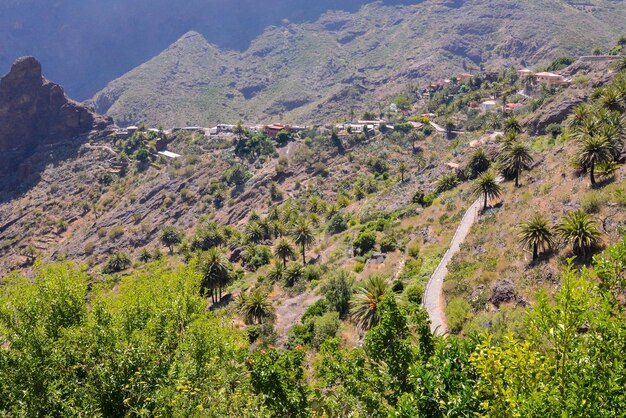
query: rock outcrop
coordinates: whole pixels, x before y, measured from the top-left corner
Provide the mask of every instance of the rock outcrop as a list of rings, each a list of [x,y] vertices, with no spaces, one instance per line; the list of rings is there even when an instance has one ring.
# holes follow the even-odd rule
[[[98,115],[90,108],[67,98],[62,87],[43,78],[41,65],[34,57],[25,57],[17,60],[13,65],[9,73],[0,80],[0,173],[14,169],[24,157],[33,153],[40,145],[51,145],[72,140],[88,133],[95,129],[102,130],[113,124],[111,120]]]

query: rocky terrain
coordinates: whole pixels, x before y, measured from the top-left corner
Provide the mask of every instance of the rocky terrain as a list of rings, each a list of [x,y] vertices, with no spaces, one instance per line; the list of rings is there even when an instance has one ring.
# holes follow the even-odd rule
[[[0,175],[5,175],[16,169],[26,157],[47,146],[55,146],[63,142],[72,141],[93,131],[103,132],[113,121],[98,115],[91,108],[68,99],[65,95],[62,87],[43,78],[41,64],[33,57],[19,58],[13,65],[9,73],[0,79]]]
[[[624,2],[595,1],[582,4],[562,0],[516,2],[512,1],[471,0],[460,2],[423,2],[407,5],[368,4],[356,12],[328,12],[313,23],[296,24],[288,22],[269,28],[242,52],[223,50],[213,45],[200,33],[191,31],[154,58],[111,83],[93,98],[97,111],[111,115],[119,124],[132,124],[142,121],[166,126],[205,125],[242,119],[251,123],[269,122],[279,119],[288,122],[321,122],[350,114],[351,109],[377,111],[388,106],[390,96],[413,85],[463,72],[475,73],[485,68],[500,68],[504,65],[542,66],[559,57],[589,54],[595,46],[608,47],[626,30]]]

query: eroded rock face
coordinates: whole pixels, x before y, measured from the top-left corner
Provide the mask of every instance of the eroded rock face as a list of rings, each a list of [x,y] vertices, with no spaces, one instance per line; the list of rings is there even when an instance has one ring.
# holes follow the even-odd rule
[[[26,57],[16,60],[9,73],[0,80],[0,154],[0,173],[14,169],[22,157],[31,153],[40,145],[48,145],[68,141],[90,132],[95,129],[104,129],[111,124],[111,120],[98,115],[92,109],[66,98],[62,87],[43,78],[41,65],[34,57]]]

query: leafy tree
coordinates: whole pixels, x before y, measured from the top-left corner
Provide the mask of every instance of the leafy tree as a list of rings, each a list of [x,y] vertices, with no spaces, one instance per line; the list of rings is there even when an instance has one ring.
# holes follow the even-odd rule
[[[382,297],[376,309],[381,320],[366,335],[364,343],[366,353],[375,361],[383,361],[389,369],[389,374],[392,379],[392,386],[396,393],[394,398],[398,398],[402,392],[410,391],[409,376],[409,366],[413,363],[414,355],[412,347],[409,341],[409,331],[404,313],[399,308],[393,295],[388,293]]]
[[[381,301],[384,295],[388,293],[390,289],[388,282],[383,276],[373,275],[365,279],[362,285],[356,289],[355,293],[350,303],[350,312],[352,320],[362,329],[367,330],[378,324],[380,317],[378,310],[378,305]]]
[[[530,168],[534,160],[530,154],[530,150],[528,146],[520,141],[514,142],[505,142],[499,156],[499,161],[504,175],[515,179],[515,187],[519,187],[519,178],[522,170]]]
[[[353,279],[343,270],[341,269],[332,274],[326,283],[322,285],[321,290],[324,296],[328,306],[328,308],[339,313],[342,318],[348,313],[350,300],[352,295],[352,289]]]
[[[213,247],[201,255],[198,263],[198,267],[202,277],[201,282],[201,292],[204,294],[210,294],[213,304],[222,299],[222,290],[229,284],[233,277],[232,272],[232,267],[221,250]]]
[[[174,247],[182,242],[183,235],[174,227],[172,226],[167,226],[162,228],[161,235],[160,239],[163,245],[169,249],[170,256],[172,253],[173,255]]]
[[[585,136],[581,141],[577,156],[578,161],[581,166],[589,170],[590,176],[590,181],[592,185],[596,185],[595,174],[595,167],[613,159],[612,151],[610,142],[605,137],[599,136]]]
[[[306,249],[315,243],[315,236],[312,228],[308,221],[304,218],[299,218],[296,222],[291,231],[291,235],[295,243],[300,247],[302,256],[303,264],[304,266],[306,263]]]
[[[489,199],[494,199],[500,197],[501,193],[501,188],[493,174],[486,172],[481,175],[474,183],[473,188],[473,194],[478,197],[484,196],[484,204],[483,209],[486,210]]]
[[[275,139],[280,145],[284,145],[288,143],[288,142],[292,140],[292,136],[289,132],[285,130],[280,130],[282,131],[279,131]]]
[[[581,210],[577,210],[568,213],[557,225],[556,230],[563,239],[573,245],[573,250],[575,254],[585,257],[598,240],[600,235],[596,222],[585,212]]]
[[[268,410],[270,417],[305,417],[310,416],[308,400],[308,393],[304,371],[305,353],[299,349],[286,351],[272,350],[254,353],[247,362],[251,377],[252,384],[255,392],[260,395],[263,403]]]
[[[537,259],[539,254],[539,250],[544,251],[550,250],[554,244],[553,234],[547,220],[541,214],[535,214],[529,221],[521,223],[519,227],[519,239],[524,247],[531,250],[533,255],[533,260]]]

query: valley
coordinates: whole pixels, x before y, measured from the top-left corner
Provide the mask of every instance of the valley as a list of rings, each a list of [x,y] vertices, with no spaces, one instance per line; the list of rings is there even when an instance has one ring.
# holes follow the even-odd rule
[[[342,3],[349,11],[327,11],[324,3],[301,13],[302,24],[283,20],[264,30],[244,51],[227,50],[210,43],[202,33],[191,30],[162,53],[119,78],[84,104],[71,99],[35,57],[18,58],[0,82],[0,416],[388,417],[503,416],[619,416],[626,407],[626,145],[626,39],[621,1],[465,1]]]

